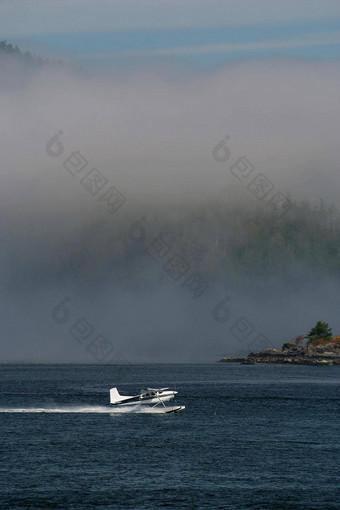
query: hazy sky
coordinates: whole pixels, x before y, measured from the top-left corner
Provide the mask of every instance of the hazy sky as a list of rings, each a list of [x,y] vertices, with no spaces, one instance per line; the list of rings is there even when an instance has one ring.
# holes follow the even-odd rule
[[[230,135],[231,162],[244,155],[274,183],[276,189],[300,198],[334,200],[339,197],[340,67],[339,1],[157,1],[50,1],[0,1],[0,38],[44,56],[60,58],[88,69],[86,77],[70,71],[47,68],[29,78],[21,67],[2,67],[0,91],[1,176],[0,199],[0,239],[2,247],[0,265],[2,311],[0,361],[96,361],[95,355],[69,333],[71,325],[79,318],[85,318],[99,334],[111,338],[116,350],[132,361],[212,360],[244,348],[230,332],[231,325],[244,316],[253,326],[253,336],[264,334],[278,346],[290,336],[306,331],[318,319],[329,321],[340,332],[338,318],[339,284],[330,280],[312,289],[307,285],[288,301],[280,282],[271,282],[274,293],[270,302],[260,302],[249,295],[232,292],[232,322],[222,325],[212,320],[212,309],[231,289],[214,288],[197,304],[165,278],[157,266],[143,266],[148,293],[117,286],[109,279],[88,296],[71,283],[50,275],[50,267],[63,257],[64,246],[77,242],[85,227],[106,216],[105,209],[62,164],[76,150],[86,159],[90,168],[96,168],[132,203],[137,195],[148,195],[153,201],[162,194],[216,196],[223,188],[237,185],[228,169],[212,158],[212,148],[226,135]],[[68,295],[69,322],[57,323],[52,310]],[[46,143],[60,131],[63,154],[55,157],[46,153]],[[119,219],[125,219],[123,207]]]
[[[94,1],[80,0],[4,0],[0,2],[0,32],[3,38],[16,41],[26,48],[38,51],[42,54],[66,58],[85,65],[128,66],[179,62],[189,65],[212,66],[231,59],[255,57],[283,57],[337,59],[340,54],[340,3],[336,0],[284,0],[253,0],[249,1],[229,0],[100,0]]]

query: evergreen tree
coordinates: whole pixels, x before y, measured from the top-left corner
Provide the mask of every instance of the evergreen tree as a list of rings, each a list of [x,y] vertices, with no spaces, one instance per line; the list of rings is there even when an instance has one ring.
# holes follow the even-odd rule
[[[309,340],[309,342],[316,340],[322,339],[326,341],[331,339],[333,335],[332,331],[328,324],[324,322],[320,321],[317,322],[317,323],[310,331],[306,336]]]

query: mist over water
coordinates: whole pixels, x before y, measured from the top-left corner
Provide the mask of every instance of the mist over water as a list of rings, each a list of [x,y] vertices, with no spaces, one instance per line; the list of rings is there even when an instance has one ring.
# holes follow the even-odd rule
[[[214,213],[214,204],[222,202],[233,210],[248,211],[250,223],[264,207],[228,169],[242,155],[280,191],[291,196],[293,201],[309,200],[314,205],[320,198],[330,205],[339,195],[338,146],[339,120],[339,65],[284,60],[274,63],[268,60],[231,64],[208,75],[203,72],[181,74],[176,66],[165,74],[152,67],[135,72],[83,73],[57,66],[46,66],[34,72],[1,56],[2,78],[0,85],[1,177],[0,199],[1,281],[1,346],[3,362],[104,362],[97,348],[90,348],[87,338],[103,335],[111,341],[111,352],[105,361],[122,354],[129,361],[211,361],[225,355],[249,350],[255,338],[262,334],[276,347],[296,335],[306,332],[318,320],[326,320],[338,333],[339,272],[307,267],[303,257],[290,265],[284,276],[277,270],[253,285],[247,275],[252,262],[233,274],[227,248],[221,250],[220,237],[224,235],[224,217]],[[208,286],[199,299],[192,299],[188,288],[165,271],[163,259],[154,260],[146,250],[161,231],[171,254],[178,253],[191,264],[187,276],[198,271]],[[104,192],[95,193],[80,173],[70,171],[69,157],[75,153],[87,162],[86,171],[98,169]],[[229,163],[218,163],[212,156],[213,147],[228,134]],[[124,201],[113,215],[102,196],[109,187],[115,187]],[[249,336],[240,340],[231,329],[242,317],[250,325]],[[338,218],[329,215],[326,226],[337,250]],[[81,337],[70,331],[77,319],[85,319]],[[61,318],[54,311],[66,297],[67,317]],[[251,235],[235,222],[233,237]],[[219,319],[214,318],[214,308],[227,297]],[[198,253],[210,252],[203,265]],[[280,222],[275,222],[272,229],[280,231]]]

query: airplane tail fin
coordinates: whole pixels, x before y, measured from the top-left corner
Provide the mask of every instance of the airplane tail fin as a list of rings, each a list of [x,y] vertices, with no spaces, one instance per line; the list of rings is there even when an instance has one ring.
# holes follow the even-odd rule
[[[122,400],[122,396],[119,393],[117,389],[117,387],[113,387],[115,388],[110,389],[110,404],[114,404]]]

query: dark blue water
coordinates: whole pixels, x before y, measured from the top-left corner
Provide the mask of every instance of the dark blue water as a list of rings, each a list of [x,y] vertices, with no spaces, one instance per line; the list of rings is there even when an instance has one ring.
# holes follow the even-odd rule
[[[147,365],[131,366],[123,370],[113,366],[0,366],[0,509],[30,508],[93,509],[282,509],[339,509],[339,443],[338,426],[340,367],[245,366],[217,364],[205,365]],[[176,387],[179,393],[178,404],[186,405],[186,410],[178,414],[109,414],[107,409],[109,389],[117,383],[122,394],[134,394],[146,385]]]

